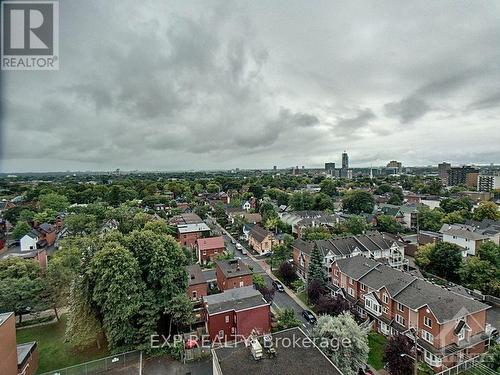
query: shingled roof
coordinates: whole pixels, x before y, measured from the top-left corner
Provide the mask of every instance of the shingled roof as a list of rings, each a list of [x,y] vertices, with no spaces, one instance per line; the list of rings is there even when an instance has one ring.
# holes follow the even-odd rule
[[[268,304],[268,303],[264,298],[261,293],[252,286],[246,286],[248,287],[235,288],[227,290],[222,293],[212,295],[203,297],[203,301],[205,302],[206,308],[209,314],[216,314],[221,312],[233,310],[237,311]]]

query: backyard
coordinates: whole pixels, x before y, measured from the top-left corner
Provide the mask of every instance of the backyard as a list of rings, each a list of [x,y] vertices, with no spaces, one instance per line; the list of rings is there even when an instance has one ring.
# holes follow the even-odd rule
[[[384,357],[384,350],[387,339],[382,335],[374,332],[370,332],[368,337],[369,341],[369,348],[370,348],[368,360],[369,365],[378,370],[384,367],[383,355]]]
[[[100,349],[93,347],[81,352],[72,350],[64,341],[64,334],[66,326],[66,316],[62,315],[60,322],[36,327],[21,329],[17,330],[17,344],[35,341],[38,343],[39,357],[39,366],[38,373],[42,373],[74,365],[107,356],[109,353],[105,345]]]

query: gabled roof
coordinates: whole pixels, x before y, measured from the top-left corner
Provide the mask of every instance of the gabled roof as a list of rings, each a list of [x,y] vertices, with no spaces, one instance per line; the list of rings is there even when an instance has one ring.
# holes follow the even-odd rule
[[[249,234],[249,236],[253,238],[258,242],[262,242],[267,236],[272,235],[272,232],[258,225],[255,225],[251,230]]]
[[[357,256],[349,258],[340,259],[336,261],[337,264],[341,272],[356,280],[358,280],[365,275],[374,268],[380,264],[380,263],[374,260],[367,258],[363,256]]]
[[[416,280],[416,277],[390,267],[384,266],[380,264],[360,279],[360,282],[375,290],[379,290],[383,287],[385,287],[391,296],[394,297],[413,282]]]
[[[45,222],[45,223],[40,224],[38,227],[39,230],[44,232],[47,233],[54,231],[54,227],[52,225]]]
[[[197,246],[200,251],[206,250],[210,250],[224,248],[225,246],[224,242],[224,238],[221,236],[217,236],[219,237],[215,237],[201,238],[197,240]]]

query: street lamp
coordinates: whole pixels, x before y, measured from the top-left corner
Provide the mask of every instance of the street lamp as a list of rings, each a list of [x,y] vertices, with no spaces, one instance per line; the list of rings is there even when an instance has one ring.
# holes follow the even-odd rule
[[[416,358],[410,355],[405,353],[401,353],[400,356],[403,357],[408,357],[414,361],[414,375],[418,375],[418,363]]]

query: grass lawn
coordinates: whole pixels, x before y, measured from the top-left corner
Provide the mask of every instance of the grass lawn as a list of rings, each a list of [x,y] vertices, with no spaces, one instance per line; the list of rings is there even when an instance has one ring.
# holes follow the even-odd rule
[[[371,366],[377,370],[382,369],[384,366],[383,358],[384,350],[387,339],[382,335],[374,332],[370,332],[368,337],[369,341],[369,347],[370,349],[368,358],[368,362]]]
[[[106,348],[102,348],[98,351],[97,347],[91,348],[81,352],[73,351],[64,341],[64,335],[66,324],[66,316],[63,315],[60,322],[42,326],[17,330],[17,344],[23,343],[37,341],[40,359],[38,373],[42,373],[67,367],[92,360],[104,357],[110,355]]]
[[[308,303],[307,293],[306,290],[304,290],[299,293],[296,294],[299,299],[306,305],[309,306]]]

